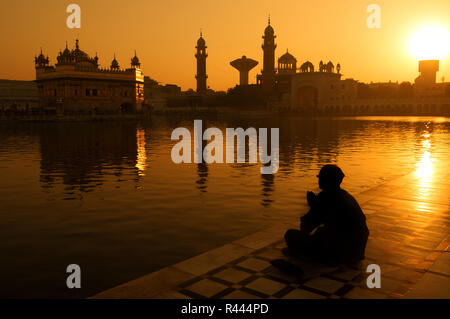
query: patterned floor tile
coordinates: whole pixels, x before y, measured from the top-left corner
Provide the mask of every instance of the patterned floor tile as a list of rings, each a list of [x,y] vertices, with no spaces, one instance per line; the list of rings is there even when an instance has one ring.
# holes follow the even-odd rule
[[[206,279],[204,279],[200,281],[189,286],[185,288],[187,290],[206,297],[209,298],[223,291],[227,288],[229,288],[225,285],[221,284],[217,282]]]
[[[416,246],[430,249],[434,249],[440,244],[441,240],[431,240],[428,238],[414,238],[413,240],[409,241],[409,244],[412,245]]]
[[[272,260],[280,258],[283,258],[284,256],[281,251],[280,249],[272,248],[268,249],[267,249],[257,254],[258,257],[263,258],[268,260]]]
[[[421,279],[410,291],[405,294],[405,298],[409,298],[430,299],[428,298],[450,299],[450,277],[438,275],[437,274],[427,273]]]
[[[323,277],[318,277],[307,281],[304,285],[308,287],[316,289],[322,291],[324,291],[331,294],[335,292],[340,288],[344,286],[343,282],[338,281]]]
[[[296,284],[301,282],[304,281],[303,275],[302,277],[300,273],[298,276],[297,276],[283,272],[274,267],[272,267],[266,271],[266,277],[271,278],[273,278],[278,281],[288,283],[292,283]]]
[[[223,297],[225,299],[260,299],[261,297],[256,296],[244,291],[240,290],[236,290],[232,292]]]
[[[361,273],[361,270],[357,270],[349,268],[344,268],[346,269],[339,269],[338,271],[330,273],[329,275],[336,278],[347,281],[351,281],[353,279]]]
[[[246,286],[246,287],[256,291],[270,296],[273,295],[282,289],[286,287],[286,284],[281,283],[270,279],[264,278],[259,278],[247,285]]]
[[[294,289],[282,298],[283,299],[325,299],[326,297],[322,295],[317,294],[303,289]]]
[[[251,270],[256,271],[261,271],[271,266],[271,264],[267,261],[255,258],[249,258],[238,264],[236,264],[240,267]]]
[[[436,273],[445,275],[450,277],[450,253],[443,253],[433,264],[428,270]]]
[[[228,268],[214,275],[214,277],[216,277],[227,281],[232,283],[236,283],[240,282],[245,279],[249,278],[252,274],[244,271],[233,268]]]
[[[363,289],[359,287],[355,287],[350,291],[346,294],[345,293],[344,298],[353,299],[383,299],[387,298],[387,296],[376,292],[374,290],[364,289]]]

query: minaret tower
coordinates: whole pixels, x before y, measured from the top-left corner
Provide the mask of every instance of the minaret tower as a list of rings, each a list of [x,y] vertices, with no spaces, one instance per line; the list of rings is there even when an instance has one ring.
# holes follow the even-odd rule
[[[263,52],[263,62],[262,79],[262,83],[263,91],[267,93],[271,93],[273,91],[275,83],[275,50],[276,48],[274,30],[270,24],[270,15],[268,21],[268,25],[265,30],[263,38],[264,42],[262,46]]]
[[[205,41],[202,36],[202,34],[200,31],[200,38],[198,39],[196,48],[197,50],[195,56],[197,60],[197,72],[196,76],[197,82],[197,93],[201,94],[205,94],[207,91],[207,86],[206,82],[207,78],[206,69],[206,59],[208,55],[206,53],[206,49],[207,47]]]

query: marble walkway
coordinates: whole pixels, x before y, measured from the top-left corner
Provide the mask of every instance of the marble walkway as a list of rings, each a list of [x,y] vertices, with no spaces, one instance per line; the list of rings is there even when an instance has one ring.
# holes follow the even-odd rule
[[[427,176],[421,176],[416,172],[403,176],[361,193],[355,196],[366,214],[370,235],[366,250],[366,258],[360,267],[327,267],[305,263],[301,265],[307,275],[300,278],[287,276],[271,266],[270,260],[283,257],[281,250],[285,246],[282,237],[287,228],[298,227],[298,220],[275,225],[269,229],[248,236],[202,254],[100,293],[91,298],[233,298],[237,299],[260,298],[442,298],[450,298],[450,171],[439,171]],[[378,264],[381,269],[381,288],[368,288],[366,282],[367,275],[366,268],[368,264]]]

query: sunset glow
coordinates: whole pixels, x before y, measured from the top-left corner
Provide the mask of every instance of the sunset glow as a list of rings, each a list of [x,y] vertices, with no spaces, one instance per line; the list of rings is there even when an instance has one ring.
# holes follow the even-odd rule
[[[86,313],[78,304],[103,311],[140,311],[138,305],[114,301],[139,299],[146,315],[167,318],[281,318],[322,313],[326,307],[335,313],[347,305],[352,313],[361,299],[370,313],[375,307],[383,317],[390,314],[380,306],[392,307],[397,301],[410,310],[423,300],[450,301],[450,196],[450,0],[305,1],[283,0],[194,0],[136,1],[112,0],[5,0],[0,2],[0,27],[3,31],[0,55],[0,197],[0,300],[16,313],[23,301],[31,301],[33,315],[47,304],[53,313],[58,302],[64,309],[58,313],[78,311],[80,316]],[[372,307],[366,299],[380,299]]]
[[[3,44],[10,49],[0,51],[1,78],[28,80],[34,80],[33,58],[42,49],[54,64],[58,51],[64,50],[66,40],[70,50],[74,47],[75,39],[79,38],[83,50],[93,56],[97,51],[101,67],[108,67],[115,56],[121,66],[128,66],[135,48],[141,61],[144,74],[160,82],[179,85],[184,90],[195,87],[195,46],[201,28],[208,47],[207,71],[209,88],[216,90],[225,90],[238,84],[238,72],[228,63],[245,55],[260,63],[249,72],[249,83],[255,83],[262,66],[261,39],[269,13],[276,36],[276,60],[288,50],[298,61],[299,66],[306,61],[310,61],[315,65],[324,60],[341,64],[343,76],[366,82],[375,81],[413,81],[417,76],[417,55],[424,56],[428,47],[416,33],[428,25],[436,25],[438,29],[449,30],[450,1],[446,0],[434,0],[432,5],[421,1],[378,1],[381,11],[381,28],[369,29],[366,23],[369,14],[366,10],[369,3],[359,0],[337,1],[321,1],[319,6],[312,2],[284,0],[279,2],[250,0],[242,2],[212,1],[202,1],[187,2],[178,0],[158,1],[135,1],[136,10],[131,10],[128,2],[102,0],[94,1],[80,0],[75,2],[81,7],[81,29],[69,29],[66,25],[68,3],[55,0],[47,0],[44,5],[28,0],[24,2],[1,2],[0,7],[0,28],[15,32],[4,32]],[[441,59],[438,77],[450,78],[450,59],[446,58]],[[414,51],[410,46],[410,40],[414,43]]]
[[[410,50],[413,55],[419,60],[442,59],[446,57],[449,53],[449,48],[450,36],[448,31],[445,27],[439,26],[429,25],[416,30],[412,34],[410,38]]]

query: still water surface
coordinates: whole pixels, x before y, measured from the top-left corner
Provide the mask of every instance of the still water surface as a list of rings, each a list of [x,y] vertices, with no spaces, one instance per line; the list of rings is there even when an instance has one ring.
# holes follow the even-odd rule
[[[356,193],[415,170],[429,176],[436,166],[446,165],[450,157],[450,118],[369,117],[365,118],[312,118],[245,116],[234,114],[203,118],[203,127],[234,127],[280,127],[280,170],[273,176],[260,175],[260,164],[173,164],[169,153],[175,142],[170,140],[172,130],[178,127],[193,128],[193,119],[178,119],[174,117],[156,117],[144,122],[0,123],[0,250],[2,255],[0,267],[0,297],[85,297],[265,228],[275,222],[294,218],[305,212],[305,190],[317,190],[316,177],[319,168],[325,163],[338,163],[347,175],[342,186],[351,192]],[[75,263],[82,267],[82,289],[70,290],[66,288],[66,266]]]

